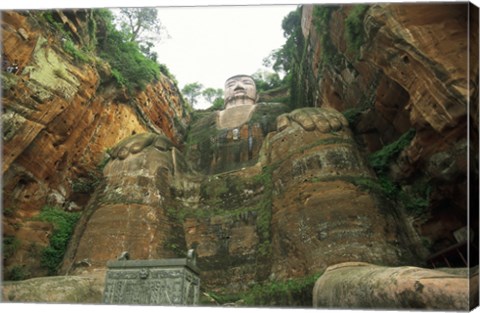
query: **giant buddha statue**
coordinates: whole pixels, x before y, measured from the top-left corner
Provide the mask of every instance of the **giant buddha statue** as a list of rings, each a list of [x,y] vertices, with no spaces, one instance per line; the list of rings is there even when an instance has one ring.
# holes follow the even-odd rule
[[[288,105],[277,103],[257,103],[258,96],[254,79],[248,75],[241,74],[232,76],[226,80],[224,92],[224,109],[220,111],[202,113],[201,117],[192,124],[189,136],[189,143],[187,147],[186,156],[196,170],[205,173],[219,173],[237,170],[253,165],[257,162],[262,144],[265,137],[268,133],[276,129],[276,116],[289,111]]]
[[[250,119],[255,107],[257,96],[255,83],[252,77],[247,75],[235,75],[226,80],[224,92],[224,101],[225,109],[218,112],[217,127],[221,129],[228,128],[236,128],[246,123]]]

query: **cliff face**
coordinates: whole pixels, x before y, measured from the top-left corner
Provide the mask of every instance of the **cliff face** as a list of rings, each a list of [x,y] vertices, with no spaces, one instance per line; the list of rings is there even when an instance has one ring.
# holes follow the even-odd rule
[[[470,212],[471,226],[478,241],[478,211],[468,212],[467,191],[478,189],[478,145],[478,51],[473,49],[468,67],[468,23],[478,30],[478,11],[472,10],[468,17],[468,4],[428,5],[383,4],[368,6],[317,7],[306,5],[302,7],[302,30],[306,42],[293,95],[302,95],[301,109],[289,112],[289,106],[262,102],[248,109],[249,121],[235,128],[222,128],[216,112],[202,112],[191,121],[174,84],[164,76],[133,97],[114,86],[108,67],[100,61],[80,63],[64,52],[53,32],[44,29],[35,15],[6,13],[2,24],[6,56],[19,59],[20,71],[15,75],[3,73],[4,173],[4,234],[18,240],[16,250],[7,258],[6,269],[25,264],[34,276],[44,275],[37,247],[46,247],[52,232],[52,224],[32,219],[46,203],[82,213],[59,273],[86,275],[105,270],[105,263],[127,250],[134,259],[182,256],[187,248],[196,248],[203,288],[220,292],[239,292],[259,283],[274,282],[317,274],[337,263],[354,261],[393,266],[402,264],[426,266],[429,255],[457,244]],[[88,35],[81,32],[89,13],[82,11],[57,14],[59,19],[76,34],[77,45],[88,44]],[[470,47],[478,47],[478,34],[472,32]],[[101,162],[110,147],[108,163]],[[94,170],[100,162],[104,166],[101,173]],[[221,116],[228,122],[228,112]],[[472,155],[469,165],[467,153]]]
[[[306,5],[302,11],[302,31],[308,42],[307,53],[303,66],[311,69],[313,78],[307,81],[303,87],[304,92],[310,91],[316,107],[334,107],[349,117],[350,125],[358,142],[366,154],[373,154],[411,129],[415,130],[415,136],[396,158],[389,163],[385,174],[404,190],[417,189],[421,182],[427,183],[431,189],[426,197],[429,206],[420,214],[408,212],[408,218],[418,234],[430,243],[430,251],[438,251],[456,242],[452,232],[467,225],[467,197],[468,183],[475,191],[479,181],[467,179],[469,170],[472,178],[478,177],[478,156],[472,157],[469,169],[467,161],[468,146],[473,151],[478,151],[478,63],[476,48],[467,50],[478,45],[478,35],[476,31],[468,33],[468,28],[478,29],[478,10],[464,3],[434,5],[400,4],[356,5],[337,7],[333,6],[320,8]],[[327,31],[321,29],[318,16],[327,15]],[[477,222],[473,223],[472,228],[478,228]],[[479,216],[472,210],[472,216]]]
[[[48,205],[60,207],[68,211],[82,211],[100,175],[96,171],[97,165],[107,156],[105,152],[123,139],[134,134],[153,132],[164,134],[177,144],[181,142],[189,119],[178,90],[172,81],[164,76],[134,96],[129,96],[113,85],[109,67],[100,60],[84,63],[78,62],[62,48],[62,38],[36,13],[3,12],[2,21],[3,52],[11,63],[17,60],[20,69],[15,75],[2,71],[3,173],[3,201],[4,217],[2,221],[4,237],[15,237],[19,246],[5,264],[7,268],[16,264],[28,264],[34,273],[38,268],[38,257],[28,253],[28,248],[35,244],[41,247],[46,245],[51,231],[49,224],[28,219],[37,215],[43,206]],[[88,11],[54,12],[75,35],[77,45],[87,44],[89,38],[83,35],[84,26],[88,21]]]

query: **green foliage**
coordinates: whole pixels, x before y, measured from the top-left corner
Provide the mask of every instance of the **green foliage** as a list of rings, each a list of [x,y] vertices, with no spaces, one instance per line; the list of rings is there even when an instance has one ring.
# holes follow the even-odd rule
[[[387,173],[389,168],[390,163],[394,158],[398,156],[401,151],[408,146],[415,135],[415,129],[411,129],[400,137],[397,141],[391,143],[385,146],[380,150],[370,155],[368,158],[370,165],[379,175],[383,175]]]
[[[402,203],[407,212],[416,215],[420,215],[424,213],[427,209],[429,205],[429,199],[432,188],[428,180],[424,179],[422,180],[418,180],[409,188],[405,188],[400,191],[398,197]]]
[[[94,51],[95,48],[97,43],[96,32],[97,34],[97,25],[93,17],[93,10],[90,10],[89,13],[87,24],[88,33],[90,38],[89,43],[89,49],[90,51]]]
[[[165,64],[160,63],[158,64],[160,72],[169,78],[176,84],[177,84],[177,81],[174,75],[173,75]]]
[[[322,273],[316,274],[300,278],[285,280],[287,281],[278,281],[256,284],[247,291],[236,294],[226,294],[208,293],[214,300],[220,304],[232,303],[243,300],[243,304],[247,306],[261,306],[294,307],[312,307],[313,287],[315,283],[321,275]]]
[[[28,247],[28,256],[35,259],[36,258],[41,254],[41,250],[42,250],[41,246],[39,245],[35,242],[31,242]]]
[[[99,184],[101,178],[99,173],[95,172],[89,172],[86,177],[80,177],[73,181],[72,184],[72,190],[73,192],[82,193],[92,193]]]
[[[375,179],[366,177],[345,177],[345,180],[350,182],[360,187],[360,188],[379,195],[387,198],[392,200],[396,200],[395,199],[398,193],[398,189],[391,181],[384,177],[380,177],[379,179]]]
[[[359,119],[360,116],[363,110],[362,108],[356,107],[354,108],[348,109],[342,112],[343,116],[344,115],[348,122],[350,126],[352,126],[358,123]]]
[[[158,56],[157,52],[153,51],[154,45],[154,44],[150,42],[146,42],[146,43],[139,44],[139,48],[143,55],[144,55],[149,59],[155,62],[157,62]]]
[[[245,298],[245,303],[256,306],[299,306],[312,307],[312,293],[314,284],[321,275],[322,274],[316,274],[310,276],[298,279],[291,279],[286,281],[255,285],[249,292]]]
[[[210,111],[213,111],[225,109],[224,108],[223,90],[219,88],[213,88],[209,87],[202,90],[201,89],[201,94],[204,99],[208,102],[212,104],[213,105],[206,110]]]
[[[321,60],[323,65],[328,64],[337,64],[339,61],[339,54],[330,37],[330,21],[332,12],[338,9],[340,7],[336,6],[315,5],[313,12],[313,22],[315,26],[320,37],[321,51]]]
[[[7,217],[13,217],[15,214],[16,208],[7,207],[2,209],[4,210],[2,211],[4,216]]]
[[[107,10],[101,9],[94,11],[94,17],[97,24],[98,33],[97,34],[97,48],[101,57],[109,63],[112,69],[112,75],[120,86],[125,87],[130,94],[140,91],[145,89],[147,84],[160,77],[160,66],[153,60],[143,54],[137,42],[131,40],[131,34],[119,31],[115,28],[112,14]]]
[[[47,21],[51,24],[54,25],[61,25],[60,23],[56,22],[52,15],[52,11],[44,11],[42,15],[45,19]]]
[[[223,90],[219,88],[214,88],[208,87],[201,91],[201,94],[206,101],[213,104],[213,102],[215,99],[223,97]]]
[[[270,55],[263,60],[264,65],[269,66],[271,65],[276,72],[281,71],[288,72],[292,70],[293,63],[299,63],[299,57],[301,56],[304,44],[304,39],[301,28],[301,9],[299,6],[297,9],[289,13],[282,21],[282,28],[284,31],[284,36],[286,40],[285,44],[279,49],[272,51]]]
[[[193,106],[197,103],[198,96],[202,95],[202,91],[203,85],[198,82],[193,82],[195,83],[190,83],[185,85],[183,89],[180,91],[182,92],[184,96],[186,96],[190,104]]]
[[[292,109],[305,106],[311,103],[313,99],[312,92],[305,84],[305,80],[310,82],[313,78],[313,73],[310,73],[307,68],[308,45],[306,43],[302,33],[301,24],[302,9],[299,7],[294,11],[290,12],[282,21],[282,26],[286,40],[284,45],[279,49],[272,51],[270,55],[263,60],[264,66],[272,66],[275,72],[284,71],[286,74],[282,81],[278,82],[275,77],[272,82],[275,87],[272,87],[270,81],[265,84],[261,81],[256,82],[260,91],[264,88],[274,88],[281,85],[290,87],[290,99],[289,103]]]
[[[142,42],[148,45],[149,41],[157,39],[156,41],[160,40],[161,35],[164,31],[164,28],[161,22],[158,18],[158,13],[157,8],[151,7],[143,7],[141,8],[121,8],[118,20],[123,33],[127,35],[128,40],[132,42]]]
[[[212,144],[212,138],[217,136],[219,131],[216,128],[216,114],[209,112],[194,112],[192,117],[192,121],[198,121],[198,123],[191,123],[193,124],[188,136],[187,141],[187,145],[193,145],[198,144],[200,149],[209,149]]]
[[[155,62],[147,58],[140,52],[137,44],[132,42],[126,42],[120,33],[114,31],[116,35],[112,35],[108,41],[108,52],[106,51],[101,52],[101,56],[110,63],[114,77],[120,85],[125,86],[130,94],[144,90],[147,84],[160,77],[160,70]]]
[[[287,73],[283,79],[282,84],[290,86],[290,99],[289,104],[292,109],[314,105],[314,94],[318,84],[317,79],[312,71],[310,63],[312,56],[312,52],[303,36],[301,28],[301,6],[295,11],[291,12],[282,22],[282,26],[286,40],[285,44],[279,49],[272,52],[268,59],[264,60],[264,64],[273,64],[273,70],[283,70]],[[330,17],[332,12],[338,8],[338,6],[323,6],[315,5],[313,13],[313,22],[316,27],[320,37],[321,51],[321,66],[337,64],[343,59],[333,44],[329,34]]]
[[[58,267],[62,261],[64,255],[69,241],[73,233],[74,228],[80,216],[80,213],[70,213],[54,207],[45,206],[37,217],[38,220],[51,223],[54,229],[50,239],[49,245],[42,252],[41,265],[47,269],[49,275],[56,275]]]
[[[124,87],[126,86],[128,82],[127,81],[123,76],[122,73],[117,70],[118,69],[113,68],[111,71],[112,76],[120,86]]]
[[[261,199],[258,204],[256,208],[257,214],[256,227],[257,225],[257,233],[259,237],[260,242],[257,249],[258,253],[260,257],[265,257],[269,255],[271,250],[270,231],[270,224],[271,220],[272,208],[273,185],[272,176],[273,168],[267,166],[262,169],[262,173],[257,175],[253,178],[254,183],[258,184],[264,187],[264,191]]]
[[[425,212],[428,207],[429,203],[428,196],[430,195],[426,193],[425,197],[418,197],[407,193],[402,191],[399,196],[400,201],[402,202],[404,206],[407,211],[408,212],[414,215],[419,215]]]
[[[6,276],[8,280],[17,281],[23,280],[27,279],[30,275],[30,271],[28,267],[24,265],[14,265],[9,271]]]
[[[82,51],[76,47],[72,39],[72,34],[65,29],[62,23],[58,22],[53,16],[53,11],[45,11],[42,15],[48,23],[52,25],[55,29],[57,31],[62,34],[63,46],[64,51],[68,53],[73,56],[76,62],[86,63],[92,61],[92,59],[86,52]],[[90,29],[94,28],[94,27],[89,20],[88,28],[90,32]],[[93,36],[92,40],[95,40],[95,37]]]
[[[270,90],[281,87],[282,85],[282,81],[279,76],[276,72],[261,71],[260,70],[251,75],[255,83],[257,92],[264,92],[268,90]]]
[[[351,176],[337,176],[329,178],[321,178],[323,179],[314,178],[313,182],[324,180],[338,179],[347,181],[363,189],[400,204],[405,208],[408,213],[415,215],[419,215],[425,212],[428,207],[431,188],[427,181],[420,180],[415,182],[413,187],[401,189],[399,185],[393,182],[388,176],[388,172],[392,161],[409,145],[415,134],[415,130],[411,129],[400,137],[399,139],[385,146],[380,150],[370,155],[368,159],[370,166],[374,169],[377,174],[378,178]]]
[[[92,60],[88,55],[77,48],[76,47],[71,39],[66,39],[63,44],[63,49],[68,53],[74,57],[75,61],[80,62],[86,63],[91,61]]]
[[[213,102],[213,104],[211,108],[213,110],[223,110],[224,108],[224,99],[220,97],[217,97]]]
[[[284,70],[288,72],[285,78],[285,82],[290,84],[291,95],[290,102],[291,109],[307,106],[310,102],[313,105],[312,93],[308,91],[305,81],[309,81],[311,77],[307,67],[308,46],[305,41],[301,28],[301,9],[300,7],[295,11],[291,12],[282,22],[282,27],[284,30],[284,35],[287,39],[285,44],[281,49],[283,50],[282,54],[285,56],[284,61]]]
[[[16,251],[17,251],[21,244],[20,240],[14,236],[3,236],[3,242],[2,249],[3,259],[5,260],[14,255]]]
[[[369,5],[363,4],[358,4],[353,7],[345,20],[345,37],[348,51],[358,53],[362,44],[364,43],[364,39],[363,20]]]

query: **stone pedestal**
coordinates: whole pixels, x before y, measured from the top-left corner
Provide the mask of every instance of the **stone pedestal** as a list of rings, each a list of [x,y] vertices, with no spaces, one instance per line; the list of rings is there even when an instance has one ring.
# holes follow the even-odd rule
[[[111,261],[107,263],[108,269],[106,276],[105,290],[104,295],[104,303],[111,304],[174,305],[198,305],[200,286],[199,271],[191,259],[164,259],[162,260],[131,260]]]

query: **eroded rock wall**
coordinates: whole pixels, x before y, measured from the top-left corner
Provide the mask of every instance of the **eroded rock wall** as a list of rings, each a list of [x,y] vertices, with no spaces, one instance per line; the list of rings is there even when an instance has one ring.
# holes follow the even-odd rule
[[[4,236],[15,239],[18,244],[15,252],[4,263],[6,269],[14,265],[29,265],[32,275],[41,274],[39,266],[39,256],[28,252],[31,245],[45,246],[51,233],[51,226],[47,223],[29,220],[37,215],[43,206],[48,205],[60,207],[68,211],[82,211],[100,177],[96,172],[97,165],[107,156],[105,152],[126,137],[148,131],[164,134],[177,144],[182,141],[189,117],[177,88],[165,75],[134,96],[127,96],[113,81],[108,65],[92,53],[90,62],[78,62],[62,48],[62,36],[42,18],[41,13],[4,11],[2,15],[2,50],[10,63],[17,59],[19,71],[13,74],[2,71],[3,172],[3,202],[4,216],[2,223]],[[73,34],[75,44],[79,50],[90,42],[85,30],[89,10],[65,11],[53,11],[53,15],[64,21],[63,26]]]
[[[32,239],[44,247],[52,230],[49,224],[25,219],[35,216],[46,202],[74,210],[85,210],[66,255],[61,273],[85,273],[104,268],[106,262],[126,250],[135,258],[179,257],[189,248],[196,248],[203,287],[219,292],[234,293],[262,282],[278,281],[320,273],[328,267],[339,262],[356,261],[387,265],[424,265],[428,254],[455,244],[454,231],[466,225],[467,205],[467,118],[471,118],[471,136],[478,139],[478,106],[473,108],[469,117],[467,103],[478,101],[478,59],[471,62],[471,82],[466,81],[465,22],[468,18],[464,4],[428,5],[379,4],[367,7],[361,20],[363,42],[358,50],[351,50],[345,34],[345,21],[355,10],[354,5],[331,9],[328,37],[336,50],[335,62],[324,64],[322,36],[315,28],[314,6],[304,6],[303,30],[308,42],[306,65],[305,92],[312,101],[300,105],[310,107],[284,114],[289,107],[276,104],[258,104],[249,121],[233,129],[218,128],[217,112],[202,112],[192,124],[185,143],[181,138],[188,119],[174,85],[164,77],[135,97],[129,97],[100,78],[108,75],[108,67],[77,64],[55,44],[55,40],[29,24],[25,15],[9,14],[9,26],[4,25],[7,41],[20,46],[21,70],[17,75],[4,74],[4,136],[8,164],[4,170],[4,204],[13,208],[3,222],[5,232],[21,239],[20,249],[5,264],[31,264],[39,274],[38,256],[32,256],[27,245]],[[388,164],[381,181],[367,161],[369,155],[402,138],[404,134],[412,134],[413,139]],[[88,174],[102,158],[104,150],[113,146],[112,157],[103,170],[105,180],[96,187],[92,197],[74,189],[72,183]],[[431,185],[423,212],[408,212],[404,204],[386,191],[385,186],[407,193]],[[39,46],[21,43],[38,37]],[[20,24],[29,36],[21,36]],[[424,11],[434,12],[423,20]],[[471,14],[478,25],[478,15]],[[434,37],[441,32],[440,42]],[[55,64],[55,73],[48,64]],[[473,189],[479,182],[471,181]],[[478,176],[478,168],[471,173]]]
[[[272,273],[278,278],[302,277],[321,272],[328,266],[346,260],[362,260],[379,264],[414,264],[420,261],[409,249],[408,241],[404,241],[402,222],[396,215],[394,207],[371,190],[365,188],[370,183],[375,183],[377,179],[367,165],[354,140],[346,119],[337,110],[305,108],[296,110],[279,118],[279,131],[270,134],[267,144],[269,148],[267,155],[268,163],[272,168],[272,180],[273,184],[271,232],[273,264]]]
[[[478,29],[478,8],[469,9],[469,3],[455,4],[386,4],[331,6],[303,6],[302,30],[309,45],[305,68],[312,68],[314,78],[306,81],[305,92],[313,90],[314,106],[335,108],[349,117],[350,125],[361,148],[367,155],[378,151],[410,130],[415,130],[415,136],[408,146],[389,165],[387,176],[404,190],[418,189],[420,185],[427,184],[431,190],[425,199],[429,204],[423,212],[407,212],[406,220],[413,229],[412,238],[420,245],[425,244],[430,253],[442,250],[456,243],[453,232],[467,225],[467,211],[468,171],[472,177],[478,177],[477,157],[472,157],[470,165],[466,162],[469,147],[477,152],[478,113],[478,57],[469,61],[469,53],[478,54],[478,36],[476,31],[468,33],[468,29]],[[318,32],[320,14],[328,17],[326,26],[329,32]],[[478,224],[475,220],[472,225],[474,235],[478,232]],[[478,181],[472,181],[471,191],[478,189]],[[348,36],[355,33],[355,41]],[[471,129],[467,129],[469,118]]]

